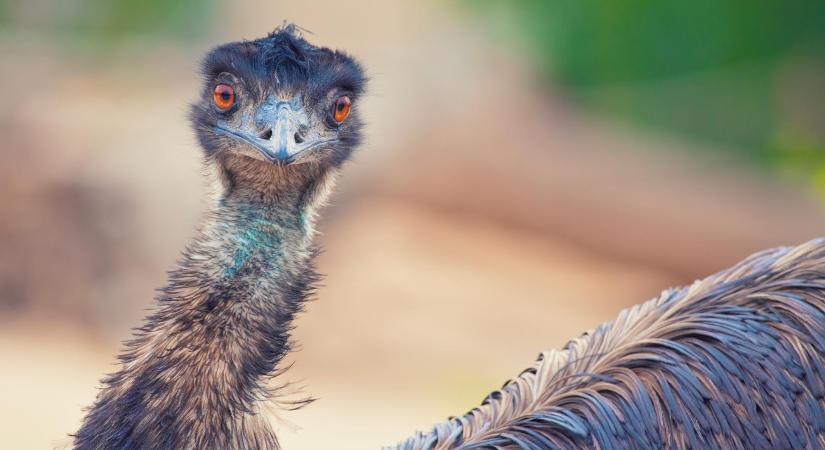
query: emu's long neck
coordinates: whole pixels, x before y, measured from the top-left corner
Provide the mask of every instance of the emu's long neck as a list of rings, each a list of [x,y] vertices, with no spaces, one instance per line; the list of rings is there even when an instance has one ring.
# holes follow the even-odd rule
[[[274,183],[264,172],[250,179],[227,171],[225,194],[202,228],[199,236],[191,243],[157,299],[157,308],[121,355],[122,369],[105,379],[103,388],[76,437],[75,448],[277,448],[276,436],[259,413],[258,402],[270,395],[263,385],[287,351],[290,325],[317,276],[312,263],[311,216],[327,174],[286,173],[285,169],[273,168]]]

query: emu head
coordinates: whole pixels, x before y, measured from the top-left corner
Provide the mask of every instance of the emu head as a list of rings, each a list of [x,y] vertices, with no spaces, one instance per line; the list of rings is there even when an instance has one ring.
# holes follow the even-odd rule
[[[226,172],[243,170],[261,173],[284,173],[284,170],[268,170],[272,167],[288,167],[290,172],[303,172],[341,166],[360,141],[362,124],[358,109],[358,98],[363,92],[366,80],[363,71],[355,60],[341,52],[314,46],[305,40],[294,25],[287,25],[260,39],[229,43],[213,49],[204,59],[202,73],[204,81],[201,97],[192,107],[191,120],[207,159],[215,162]]]

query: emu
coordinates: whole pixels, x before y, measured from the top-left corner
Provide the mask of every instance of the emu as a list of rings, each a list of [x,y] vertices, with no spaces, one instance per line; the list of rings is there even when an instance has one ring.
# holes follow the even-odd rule
[[[102,380],[102,388],[74,437],[74,449],[278,449],[278,438],[260,410],[278,391],[267,382],[282,371],[278,364],[290,348],[291,323],[319,279],[312,263],[317,250],[312,241],[316,212],[325,201],[341,167],[361,141],[362,122],[357,105],[367,82],[359,63],[345,53],[311,45],[289,24],[258,40],[222,44],[207,55],[202,66],[203,88],[189,115],[207,164],[222,186],[212,208],[156,298],[155,308],[122,351],[118,370]],[[481,406],[397,445],[397,449],[714,448],[825,448],[825,240],[815,240],[797,247],[774,249],[752,256],[734,267],[681,289],[666,290],[661,296],[621,313],[618,318],[570,342],[562,351],[543,352],[535,364],[486,398]]]

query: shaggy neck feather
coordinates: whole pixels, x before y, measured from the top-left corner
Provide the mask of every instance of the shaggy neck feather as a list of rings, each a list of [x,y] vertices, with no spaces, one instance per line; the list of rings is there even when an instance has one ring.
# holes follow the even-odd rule
[[[312,262],[314,251],[311,242],[312,211],[323,198],[327,176],[303,167],[301,172],[261,165],[256,161],[237,160],[223,163],[224,192],[215,210],[209,214],[197,238],[189,245],[168,283],[158,294],[156,312],[150,315],[121,355],[122,368],[104,380],[104,387],[76,437],[75,448],[277,448],[277,441],[268,423],[259,413],[258,402],[274,394],[263,386],[289,348],[290,325],[317,278]]]

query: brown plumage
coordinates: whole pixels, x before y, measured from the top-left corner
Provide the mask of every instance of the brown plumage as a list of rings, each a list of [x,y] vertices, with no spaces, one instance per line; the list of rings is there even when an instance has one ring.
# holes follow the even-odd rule
[[[359,141],[361,125],[357,103],[366,79],[356,61],[342,53],[313,46],[301,38],[295,27],[287,26],[262,39],[226,44],[211,51],[203,65],[204,89],[192,109],[192,123],[204,150],[205,164],[219,181],[219,194],[195,237],[169,275],[169,281],[157,294],[155,307],[120,355],[120,367],[103,380],[103,387],[75,436],[75,449],[277,449],[278,441],[261,408],[278,392],[268,383],[278,371],[278,363],[288,351],[292,319],[312,292],[318,276],[314,269],[313,225],[317,208],[324,202],[337,172]],[[333,114],[342,97],[353,103],[347,118]],[[228,100],[219,93],[235,92]]]

